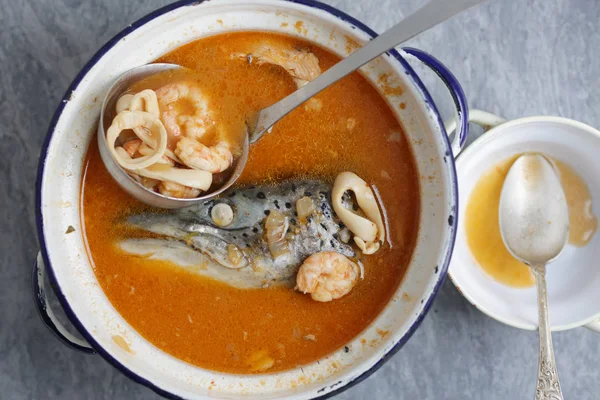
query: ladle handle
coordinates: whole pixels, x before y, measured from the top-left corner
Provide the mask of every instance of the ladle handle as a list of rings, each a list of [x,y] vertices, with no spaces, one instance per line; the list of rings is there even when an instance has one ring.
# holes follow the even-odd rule
[[[259,114],[255,129],[251,132],[250,143],[255,142],[273,125],[291,111],[315,95],[378,56],[422,32],[477,4],[481,3],[486,0],[432,0],[384,33],[333,66],[308,84],[276,103],[262,110]]]
[[[545,265],[536,265],[531,268],[535,276],[538,295],[539,328],[539,340],[540,344],[539,353],[539,363],[538,378],[535,397],[536,400],[563,400],[563,397],[559,381],[552,344],[551,332],[548,315],[548,310],[545,271]]]

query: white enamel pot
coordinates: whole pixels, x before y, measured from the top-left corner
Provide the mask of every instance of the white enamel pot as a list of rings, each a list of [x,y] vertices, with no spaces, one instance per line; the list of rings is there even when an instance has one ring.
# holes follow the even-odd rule
[[[401,86],[404,94],[386,97],[409,138],[421,179],[421,211],[417,244],[405,277],[392,299],[375,321],[345,347],[314,363],[280,373],[263,375],[230,375],[202,369],[179,360],[155,347],[136,332],[120,315],[108,300],[98,283],[87,255],[80,218],[80,187],[85,153],[94,136],[102,99],[112,82],[128,69],[151,62],[163,54],[189,41],[227,31],[254,30],[270,31],[306,38],[341,56],[347,56],[353,42],[364,43],[376,35],[366,26],[335,8],[309,0],[284,1],[268,0],[222,1],[181,1],[156,11],[127,27],[98,51],[74,80],[54,115],[41,153],[37,185],[37,224],[41,251],[33,271],[35,296],[43,320],[60,338],[72,347],[86,352],[97,353],[129,377],[167,397],[197,399],[205,398],[298,399],[329,397],[366,378],[401,347],[418,327],[445,279],[455,239],[458,199],[454,156],[465,144],[468,114],[464,94],[452,74],[434,58],[416,49],[406,49],[400,53],[393,51],[368,64],[361,72],[377,86],[379,75],[388,73],[393,84]],[[451,145],[435,105],[421,81],[403,57],[409,52],[433,69],[447,85],[455,101],[460,123],[458,131]],[[56,319],[47,302],[42,280],[46,271],[64,311],[85,340],[75,339]],[[118,334],[128,343],[129,351],[124,350],[112,338]],[[389,331],[388,335],[380,335],[381,330]]]

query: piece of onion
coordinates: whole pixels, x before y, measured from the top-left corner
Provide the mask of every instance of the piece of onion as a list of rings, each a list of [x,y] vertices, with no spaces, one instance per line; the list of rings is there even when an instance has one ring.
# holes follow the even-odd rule
[[[240,264],[244,259],[244,254],[238,247],[233,244],[229,244],[227,247],[229,261],[236,267],[240,265]]]
[[[296,201],[296,209],[299,219],[303,219],[309,216],[314,212],[315,208],[312,198],[306,196],[301,198]]]
[[[320,99],[314,98],[311,98],[305,103],[304,108],[307,111],[321,112],[323,105],[323,101]]]
[[[275,362],[273,358],[269,356],[266,351],[262,350],[263,351],[258,351],[251,354],[247,361],[250,367],[250,371],[255,372],[260,372],[265,371],[272,367]]]
[[[172,166],[168,164],[163,163],[159,161],[159,162],[156,163],[152,165],[147,168],[146,169],[153,172],[165,172],[170,171]]]
[[[351,234],[348,228],[345,227],[339,231],[338,234],[339,239],[344,243],[348,243],[349,242],[351,238]]]
[[[289,248],[288,243],[285,237],[289,226],[288,218],[280,212],[275,210],[271,211],[265,222],[266,240],[273,259],[289,253]]]
[[[165,128],[161,121],[149,113],[138,111],[123,111],[116,116],[108,129],[106,138],[109,150],[117,162],[124,168],[130,170],[136,170],[143,169],[157,162],[161,159],[165,152],[167,144],[167,133]],[[134,128],[146,128],[142,130],[146,133],[142,136],[138,135],[141,140],[155,150],[153,154],[137,158],[123,157],[116,151],[116,141],[123,130]],[[148,135],[147,129],[150,133]]]

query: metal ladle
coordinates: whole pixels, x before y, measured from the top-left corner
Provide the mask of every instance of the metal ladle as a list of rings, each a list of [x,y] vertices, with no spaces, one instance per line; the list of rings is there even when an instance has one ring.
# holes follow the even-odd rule
[[[530,267],[535,277],[537,288],[539,315],[539,338],[540,342],[538,380],[535,399],[539,400],[546,399],[563,400],[555,361],[549,322],[545,274],[547,264],[554,260],[563,250],[569,238],[569,215],[567,201],[560,180],[551,163],[540,154],[527,154],[518,158],[511,167],[502,188],[499,209],[499,221],[502,239],[510,253],[517,259]]]
[[[179,208],[202,202],[219,194],[231,186],[241,174],[247,160],[249,144],[258,140],[271,127],[290,112],[318,93],[380,55],[420,33],[485,0],[433,0],[384,33],[333,66],[317,78],[278,102],[260,111],[250,127],[243,149],[243,154],[235,162],[231,176],[218,190],[207,192],[199,197],[191,199],[182,199],[165,196],[147,189],[132,178],[119,166],[109,153],[103,122],[105,110],[114,106],[119,95],[135,81],[158,72],[179,67],[171,64],[150,64],[132,69],[121,76],[109,91],[103,103],[100,123],[98,129],[98,138],[101,156],[108,170],[115,180],[129,193],[148,205],[163,208]]]
[[[114,115],[112,111],[116,108],[116,103],[120,96],[136,82],[155,74],[165,71],[182,68],[178,65],[163,63],[155,63],[134,68],[121,75],[110,88],[103,101],[97,133],[98,144],[101,157],[108,171],[117,183],[129,194],[148,205],[160,208],[172,209],[190,206],[216,196],[229,188],[240,176],[247,161],[249,147],[248,136],[246,136],[242,149],[242,154],[234,160],[231,173],[223,185],[217,189],[206,193],[199,197],[189,199],[185,199],[166,196],[148,189],[135,180],[119,165],[110,152],[106,138],[106,130],[111,122],[106,120],[107,116]]]

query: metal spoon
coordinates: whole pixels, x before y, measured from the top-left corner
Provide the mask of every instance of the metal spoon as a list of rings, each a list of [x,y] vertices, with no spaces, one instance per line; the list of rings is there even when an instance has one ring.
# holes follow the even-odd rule
[[[544,399],[563,400],[552,347],[551,330],[549,324],[545,272],[546,264],[554,260],[563,250],[569,237],[569,217],[567,201],[559,178],[550,162],[540,154],[526,154],[518,158],[511,167],[502,188],[499,210],[499,221],[502,238],[509,252],[517,259],[530,266],[535,276],[538,295],[540,345],[538,379],[535,398],[539,400]]]
[[[378,56],[422,32],[485,0],[433,0],[396,25],[329,69],[317,78],[275,104],[260,111],[249,128],[248,137],[243,149],[243,156],[238,159],[231,177],[216,191],[208,192],[197,198],[191,199],[181,199],[165,196],[147,189],[127,175],[110,156],[106,143],[102,118],[98,130],[101,156],[111,174],[127,192],[149,205],[164,208],[180,208],[211,198],[222,192],[232,185],[241,173],[246,163],[249,144],[255,142],[273,125],[290,112],[315,95]],[[114,97],[118,95],[115,85],[125,89],[124,82],[139,77],[147,76],[148,68],[153,68],[153,64],[131,69],[112,87],[103,104],[103,114],[106,107],[113,105],[110,95]],[[177,66],[162,63],[162,69],[173,68]]]

